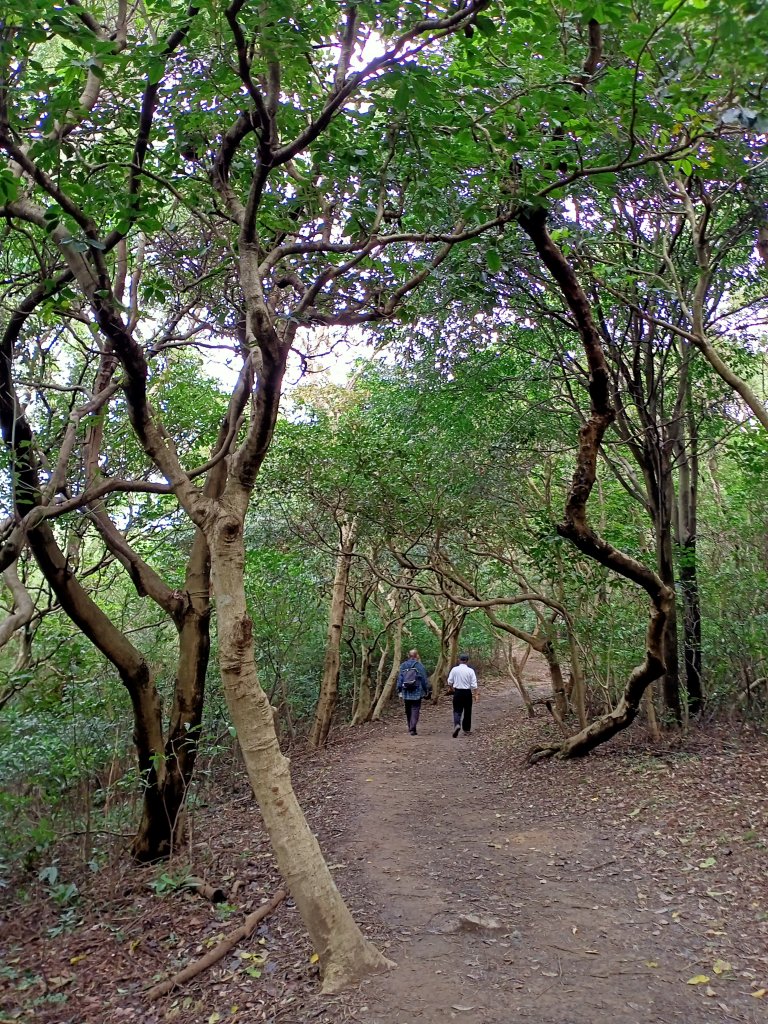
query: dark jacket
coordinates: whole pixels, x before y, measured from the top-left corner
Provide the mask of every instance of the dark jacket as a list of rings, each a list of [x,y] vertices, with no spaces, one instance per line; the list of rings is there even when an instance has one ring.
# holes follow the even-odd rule
[[[397,692],[403,696],[406,700],[416,700],[431,696],[432,690],[430,686],[426,669],[423,664],[415,659],[408,659],[401,664],[398,675]],[[405,674],[411,666],[415,667],[417,672],[420,685],[418,691],[410,692],[406,694],[403,689],[403,682]]]

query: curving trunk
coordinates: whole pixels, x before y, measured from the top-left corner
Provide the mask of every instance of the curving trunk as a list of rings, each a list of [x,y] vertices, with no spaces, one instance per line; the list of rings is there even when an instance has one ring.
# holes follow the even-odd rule
[[[155,784],[145,790],[142,816],[132,847],[133,856],[140,861],[152,861],[170,856],[184,837],[186,799],[193,774],[198,751],[204,703],[205,686],[210,650],[209,555],[204,536],[197,530],[188,564],[185,585],[187,603],[178,620],[179,648],[173,702],[163,756],[164,771],[156,777]]]
[[[648,595],[651,604],[646,636],[645,658],[631,673],[616,707],[562,743],[533,748],[529,755],[531,761],[554,755],[565,758],[585,754],[629,725],[635,719],[646,687],[664,673],[664,639],[667,621],[675,594],[653,571],[613,546],[591,528],[587,513],[587,504],[595,484],[598,453],[606,431],[616,415],[610,403],[610,379],[600,335],[593,318],[590,303],[571,266],[547,231],[545,210],[519,216],[519,223],[530,237],[539,256],[555,280],[576,322],[589,368],[590,414],[580,429],[577,457],[563,518],[557,530],[586,555],[642,587]]]
[[[247,611],[243,579],[244,565],[243,524],[244,508],[228,513],[225,506],[219,514],[211,536],[212,580],[216,598],[220,664],[223,688],[248,775],[279,867],[309,933],[323,973],[323,990],[330,994],[392,964],[362,935],[337,889],[317,841],[306,820],[292,788],[288,760],[280,750],[274,726],[273,710],[258,680],[252,637],[252,624]]]
[[[164,854],[160,851],[170,841],[178,809],[172,796],[174,783],[167,783],[168,767],[163,755],[164,743],[161,700],[148,662],[87,594],[68,566],[67,561],[47,523],[43,523],[29,533],[28,541],[39,568],[56,595],[65,613],[115,667],[129,695],[133,711],[134,727],[133,737],[143,786],[143,820],[152,826],[140,829],[134,854],[145,861]],[[166,809],[163,793],[172,798]]]

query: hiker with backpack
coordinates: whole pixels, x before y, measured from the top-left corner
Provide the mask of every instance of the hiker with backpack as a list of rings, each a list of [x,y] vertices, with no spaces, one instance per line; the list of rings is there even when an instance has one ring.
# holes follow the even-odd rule
[[[397,693],[403,697],[409,733],[417,736],[417,727],[419,719],[422,697],[431,697],[432,691],[426,670],[420,659],[419,650],[413,649],[408,654],[408,658],[401,664],[398,675]]]

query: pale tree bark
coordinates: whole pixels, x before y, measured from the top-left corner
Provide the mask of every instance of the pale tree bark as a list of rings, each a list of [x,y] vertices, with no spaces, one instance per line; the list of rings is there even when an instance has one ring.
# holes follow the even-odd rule
[[[0,624],[0,649],[6,646],[18,632],[20,643],[14,666],[14,673],[20,673],[26,668],[30,658],[30,634],[27,628],[34,615],[34,604],[25,586],[19,577],[17,562],[13,562],[2,573],[2,581],[11,593],[12,605],[10,613]],[[12,677],[7,686],[0,691],[0,709],[10,702],[24,685],[24,680],[30,676]]]
[[[360,625],[357,636],[360,653],[360,663],[357,675],[356,693],[350,725],[357,726],[369,720],[373,709],[375,689],[375,684],[372,678],[374,659],[385,629],[374,632],[367,618],[368,607],[377,588],[377,579],[368,581],[362,588],[359,603],[352,602],[357,614]],[[378,674],[381,674],[381,665],[378,665]],[[383,660],[382,654],[379,662]]]
[[[311,747],[317,748],[326,745],[338,699],[341,642],[346,613],[349,578],[358,530],[358,520],[353,517],[341,520],[340,528],[340,539],[336,562],[329,614],[329,620],[325,654],[318,701],[308,741]]]
[[[377,689],[371,712],[371,721],[379,720],[396,687],[399,671],[399,667],[403,660],[403,636],[405,621],[402,611],[404,600],[403,590],[396,584],[410,583],[413,575],[408,572],[400,577],[388,592],[384,594],[384,606],[382,610],[382,619],[386,618],[387,641],[381,656],[377,680]],[[390,644],[389,633],[394,626],[394,637],[390,670],[385,679],[384,674]],[[379,582],[379,589],[383,592],[383,585]]]
[[[642,703],[648,723],[649,732],[653,741],[657,743],[661,741],[661,734],[655,709],[654,702],[653,687],[649,686],[644,693]]]
[[[371,676],[374,649],[365,642],[362,648],[358,680],[357,699],[350,725],[354,726],[364,723],[369,719],[373,704],[373,690]]]
[[[6,646],[16,632],[27,625],[32,619],[34,612],[34,604],[26,588],[19,578],[17,564],[14,563],[2,572],[2,581],[11,594],[13,604],[11,612],[0,625],[0,648]]]
[[[383,644],[379,647],[380,652],[376,668],[375,679],[375,683],[373,691],[373,705],[379,700],[385,683],[385,671],[389,655],[390,647],[388,638],[385,638]]]
[[[289,762],[281,753],[274,728],[273,711],[257,677],[252,636],[252,624],[247,609],[243,582],[244,566],[243,522],[246,502],[231,503],[229,493],[223,498],[211,531],[212,580],[217,599],[217,618],[222,681],[248,775],[268,832],[279,868],[295,901],[322,966],[324,992],[334,992],[390,965],[388,961],[361,934],[339,893],[315,838],[300,808],[290,781]]]
[[[432,703],[437,703],[446,685],[448,675],[451,669],[458,661],[458,647],[461,630],[466,613],[449,607],[438,612],[441,620],[440,641],[438,659],[429,681],[433,690]]]
[[[371,721],[379,721],[385,708],[391,699],[396,687],[399,671],[399,667],[402,661],[403,636],[404,622],[403,618],[398,618],[395,624],[395,632],[393,644],[392,663],[390,671],[383,685],[381,693],[375,703],[371,717]]]
[[[511,638],[505,638],[503,646],[507,668],[521,696],[529,718],[534,718],[535,714],[533,702],[524,683],[524,671],[532,649],[530,645],[526,645],[518,652]]]

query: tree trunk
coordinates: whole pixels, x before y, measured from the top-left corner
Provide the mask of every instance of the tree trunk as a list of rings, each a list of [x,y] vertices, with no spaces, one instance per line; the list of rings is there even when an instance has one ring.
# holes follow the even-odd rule
[[[568,714],[569,708],[561,666],[554,644],[549,640],[545,640],[542,646],[542,653],[546,659],[552,684],[552,689],[556,710],[563,722]]]
[[[376,679],[373,698],[373,705],[379,700],[385,684],[385,670],[389,654],[389,641],[387,639],[381,648],[376,670],[375,679]]]
[[[162,703],[148,663],[144,657],[91,599],[71,572],[48,524],[44,523],[29,533],[29,544],[42,573],[48,581],[66,614],[115,667],[128,692],[133,709],[134,729],[133,736],[144,793],[143,827],[136,839],[141,841],[133,851],[138,859],[154,859],[165,854],[178,818],[177,790],[172,782],[168,782],[168,763],[164,753],[165,748],[162,718]],[[163,797],[165,792],[171,802],[166,810]]]
[[[207,543],[199,528],[196,532],[187,568],[185,586],[187,601],[177,625],[179,636],[179,648],[173,703],[164,751],[165,773],[159,778],[154,792],[145,792],[143,812],[138,831],[132,845],[132,853],[138,861],[152,861],[172,855],[184,835],[186,799],[196,760],[202,723],[206,677],[210,651],[210,563]]]
[[[572,267],[549,234],[546,225],[546,211],[539,210],[519,215],[519,223],[530,237],[539,256],[554,278],[576,322],[589,369],[590,414],[580,429],[578,453],[562,522],[557,531],[588,556],[642,587],[648,595],[651,603],[646,639],[645,659],[630,674],[620,701],[614,709],[562,743],[533,749],[528,755],[532,762],[546,756],[572,757],[585,754],[629,725],[637,715],[638,707],[647,686],[664,672],[664,636],[667,617],[675,595],[658,576],[636,560],[615,548],[592,529],[587,516],[587,503],[595,484],[598,453],[606,431],[614,419],[615,413],[610,402],[610,377],[602,345],[601,335],[595,323],[589,301]]]
[[[373,698],[371,678],[372,660],[373,650],[366,645],[362,649],[361,663],[359,675],[358,694],[355,712],[351,722],[353,726],[367,722],[370,716],[373,704]]]
[[[577,641],[572,627],[572,623],[568,623],[569,637],[570,665],[569,696],[578,716],[580,728],[585,728],[588,723],[586,711],[586,686]]]
[[[704,699],[702,681],[702,629],[697,566],[697,542],[695,536],[689,536],[680,548],[680,583],[682,596],[684,628],[684,656],[685,678],[689,714],[696,716],[702,711]]]
[[[699,715],[703,707],[701,617],[697,565],[697,524],[699,467],[698,456],[698,436],[694,418],[690,413],[687,418],[688,426],[688,445],[683,445],[682,430],[678,455],[679,472],[678,495],[678,537],[679,575],[683,613],[683,642],[685,678],[689,715]]]
[[[396,686],[400,665],[402,661],[402,644],[404,623],[402,619],[398,619],[396,629],[393,651],[392,667],[380,695],[375,704],[371,718],[372,721],[378,721],[391,698]]]
[[[338,689],[340,666],[340,649],[346,611],[347,591],[358,526],[356,518],[342,523],[340,530],[340,546],[337,556],[331,603],[325,656],[318,701],[308,741],[311,747],[317,748],[326,745],[338,699]]]
[[[526,645],[518,658],[515,653],[515,646],[510,638],[504,638],[503,646],[508,670],[519,691],[529,718],[535,718],[534,706],[523,680],[524,669],[532,649],[530,645]]]
[[[432,702],[437,703],[445,687],[450,670],[458,662],[458,648],[461,630],[466,616],[466,611],[451,606],[442,615],[442,621],[438,661],[429,680],[433,690]]]
[[[387,969],[391,965],[360,932],[338,891],[315,838],[298,803],[291,784],[288,759],[281,754],[275,731],[272,708],[258,680],[252,637],[252,624],[247,612],[244,584],[244,562],[243,523],[245,508],[227,508],[226,499],[221,502],[209,539],[212,562],[212,580],[216,598],[220,664],[223,687],[246,767],[280,869],[310,935],[323,975],[323,990],[329,994],[356,983],[369,974]]]
[[[672,471],[666,448],[658,453],[658,489],[659,501],[655,511],[655,523],[657,571],[663,583],[674,593],[675,589],[675,568],[673,534],[673,521],[675,509],[675,500]],[[677,614],[676,603],[672,601],[666,620],[663,637],[665,670],[662,680],[662,691],[665,709],[679,725],[682,721],[679,680]]]

